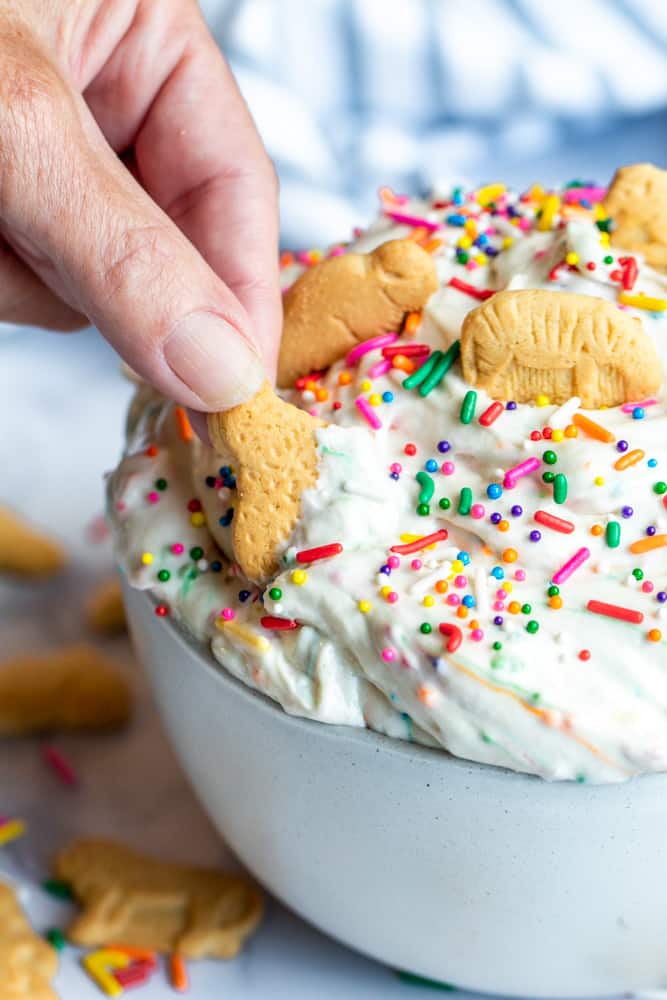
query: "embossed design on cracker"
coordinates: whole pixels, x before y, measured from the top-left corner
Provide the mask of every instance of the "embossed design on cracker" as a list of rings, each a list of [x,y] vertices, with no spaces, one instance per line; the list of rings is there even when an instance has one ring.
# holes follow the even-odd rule
[[[244,574],[251,580],[262,583],[277,569],[277,560],[301,513],[301,497],[304,491],[315,486],[318,474],[318,455],[315,431],[324,424],[296,407],[281,400],[274,392],[268,382],[249,402],[224,412],[208,415],[208,429],[213,447],[225,455],[230,455],[238,468],[236,472],[238,500],[232,523],[232,542],[235,558]]]
[[[46,653],[19,656],[0,664],[0,736],[19,735],[54,730],[93,730],[118,728],[127,722],[130,710],[130,692],[125,680],[96,648],[81,644]]]
[[[68,939],[78,946],[126,945],[166,953],[177,952],[186,958],[232,958],[239,952],[245,940],[258,927],[263,911],[262,897],[258,888],[243,876],[159,861],[139,854],[122,844],[110,841],[90,839],[78,841],[63,850],[54,861],[54,876],[69,883],[83,910],[67,930]]]
[[[645,398],[658,390],[662,380],[661,366],[653,343],[638,319],[620,310],[612,303],[590,296],[543,290],[500,291],[465,317],[461,337],[461,356],[464,379],[497,399],[531,403],[541,394],[547,394],[553,403],[560,404],[578,395],[584,408],[597,408]]]
[[[58,962],[56,951],[34,931],[24,914],[12,888],[0,882],[0,999],[9,1000],[57,1000],[57,996],[50,984],[57,971]]]
[[[291,387],[297,378],[312,371],[326,368],[356,345],[381,333],[398,330],[405,313],[421,308],[438,287],[436,268],[428,252],[411,240],[390,240],[368,254],[351,253],[325,259],[303,273],[284,296],[284,323],[278,369],[278,386]]]
[[[0,506],[0,571],[34,578],[47,577],[59,572],[65,565],[66,559],[63,547],[51,537],[33,527],[17,514],[8,508]]]
[[[604,203],[605,210],[614,221],[614,227],[611,239],[613,244],[623,249],[642,253],[649,264],[659,270],[667,271],[667,172],[649,163],[643,163],[621,167],[616,171]]]
[[[113,635],[126,630],[126,619],[122,593],[122,589],[119,578],[115,576],[101,582],[92,592],[86,604],[85,611],[86,620],[90,628],[95,632],[101,635]]]

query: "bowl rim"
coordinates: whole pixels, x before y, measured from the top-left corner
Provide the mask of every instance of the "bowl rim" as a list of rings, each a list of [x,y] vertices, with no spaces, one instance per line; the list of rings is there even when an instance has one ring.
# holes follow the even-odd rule
[[[653,772],[637,775],[625,781],[604,783],[581,783],[571,780],[549,780],[533,773],[517,771],[501,766],[478,762],[455,756],[444,747],[435,748],[377,732],[373,729],[327,723],[290,713],[277,701],[240,680],[212,655],[207,643],[194,637],[178,618],[160,617],[160,626],[169,630],[170,636],[189,657],[195,660],[215,683],[230,690],[248,706],[263,713],[275,723],[295,729],[305,734],[336,743],[339,750],[344,743],[348,750],[356,746],[365,751],[400,756],[414,764],[446,769],[446,773],[458,772],[461,778],[466,776],[482,782],[523,784],[525,794],[534,795],[541,789],[563,796],[607,797],[620,789],[639,788],[645,789],[647,783],[667,781],[667,773]],[[141,590],[132,586],[121,569],[120,572],[125,598],[138,601],[144,600],[151,605],[151,614],[160,602],[150,590]]]

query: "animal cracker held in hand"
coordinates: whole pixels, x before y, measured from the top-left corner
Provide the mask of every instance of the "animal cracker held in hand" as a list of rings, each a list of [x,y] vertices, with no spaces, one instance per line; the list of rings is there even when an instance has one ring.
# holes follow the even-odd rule
[[[667,171],[644,162],[619,168],[614,176],[605,200],[605,209],[613,220],[612,243],[627,251],[636,251],[642,254],[650,265],[661,271],[667,271]]]

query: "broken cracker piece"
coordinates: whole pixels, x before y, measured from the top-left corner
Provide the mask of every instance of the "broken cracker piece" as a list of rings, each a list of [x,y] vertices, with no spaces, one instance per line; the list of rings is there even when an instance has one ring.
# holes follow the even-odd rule
[[[667,273],[667,172],[649,163],[642,163],[621,167],[616,171],[604,202],[604,208],[615,224],[611,238],[612,243],[622,249],[641,253],[652,267]]]
[[[0,506],[0,572],[7,572],[28,577],[41,578],[53,575],[61,570],[66,562],[65,552],[62,546],[52,538],[34,528],[16,513],[4,506]]]
[[[232,524],[232,543],[235,557],[243,573],[252,581],[263,582],[275,572],[281,548],[287,541],[301,513],[301,497],[304,491],[315,486],[318,475],[318,454],[315,430],[325,424],[278,397],[267,382],[249,402],[220,413],[208,415],[208,428],[213,448],[233,457],[238,466],[236,475],[238,500]]]
[[[130,692],[126,681],[96,648],[82,644],[68,647],[52,652],[21,655],[0,664],[0,736],[23,735],[50,730],[87,730],[114,729],[122,726],[128,721],[130,710]]]
[[[0,882],[0,1000],[57,1000],[57,996],[50,984],[57,971],[58,961],[56,951],[34,931],[24,914],[14,891],[9,885]]]
[[[263,912],[262,896],[258,888],[243,876],[155,860],[141,855],[121,843],[92,839],[75,842],[60,853],[54,862],[54,876],[69,883],[83,910],[67,930],[68,939],[77,945],[86,947],[119,944],[166,953],[176,952],[188,959],[211,957],[229,959],[239,952],[245,940],[258,926]]]
[[[379,246],[369,254],[349,253],[325,259],[305,271],[288,290],[284,298],[284,322],[278,368],[278,386],[291,387],[297,378],[312,371],[326,368],[356,345],[379,334],[398,330],[406,313],[420,309],[437,289],[438,283],[435,265],[429,253],[412,240],[391,240]]]
[[[119,578],[115,576],[98,584],[90,595],[85,607],[85,615],[87,623],[92,630],[101,635],[114,635],[126,630],[127,625],[121,585]]]
[[[638,319],[619,309],[615,304],[592,296],[536,289],[499,292],[465,316],[461,336],[461,360],[465,380],[474,386],[483,389],[494,399],[533,403],[540,394],[547,395],[552,403],[561,404],[574,396],[580,396],[584,409],[618,405],[631,400],[642,399],[658,391],[662,380],[662,370],[654,344]]]

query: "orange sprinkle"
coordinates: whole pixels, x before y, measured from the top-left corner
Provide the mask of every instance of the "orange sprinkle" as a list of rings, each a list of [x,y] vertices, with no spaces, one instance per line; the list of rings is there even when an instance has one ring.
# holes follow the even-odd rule
[[[405,238],[411,241],[415,242],[419,242],[425,238],[427,238],[429,234],[429,230],[423,226],[418,226],[411,230],[411,231]]]
[[[280,255],[280,267],[283,268],[290,266],[294,263],[294,254],[289,251],[283,251]]]
[[[338,384],[342,386],[348,385],[352,382],[352,377],[351,373],[347,371],[344,371],[339,374],[338,379]]]
[[[411,312],[406,316],[403,327],[403,332],[408,335],[414,335],[417,331],[421,323],[422,317],[421,312],[414,311],[416,312]]]
[[[417,695],[420,701],[425,704],[429,704],[433,701],[434,697],[434,691],[430,688],[426,686],[422,685],[417,690]]]
[[[572,423],[589,436],[597,440],[607,443],[611,443],[615,441],[615,437],[612,432],[580,413],[575,413],[572,418]]]
[[[620,457],[614,464],[614,468],[618,470],[623,470],[636,464],[644,458],[645,452],[641,449],[633,449]]]
[[[497,529],[502,532],[508,531],[510,526],[507,520],[502,519],[497,525]]]
[[[468,608],[464,605],[459,605],[456,613],[458,618],[465,619],[468,615]]]
[[[508,605],[508,611],[512,614],[518,614],[521,610],[521,604],[516,601],[511,601]]]
[[[561,609],[563,605],[563,599],[559,595],[555,595],[549,598],[549,607],[555,610]]]
[[[315,394],[316,398],[319,402],[323,402],[327,400],[329,396],[328,390],[324,388],[319,388],[315,390]]]
[[[424,250],[429,253],[433,253],[443,245],[443,241],[437,238],[433,238],[421,244]]]
[[[157,955],[155,951],[137,947],[125,945],[110,945],[109,950],[114,951],[118,951],[138,961],[145,962],[154,967],[157,965]]]
[[[448,585],[447,581],[441,579],[436,582],[435,587],[436,592],[441,593],[439,594],[445,593],[448,589]]]
[[[392,367],[403,371],[409,374],[415,371],[415,365],[409,358],[404,355],[399,354],[392,357]]]
[[[649,551],[667,546],[667,534],[657,534],[655,535],[643,538],[631,544],[629,548],[633,554],[641,554]]]
[[[189,984],[189,979],[185,962],[182,956],[177,953],[173,953],[169,959],[169,971],[171,984],[176,991],[181,992],[187,991]]]
[[[655,628],[650,630],[647,634],[648,639],[653,642],[657,642],[661,641],[662,637],[662,633],[661,633],[660,629]]]
[[[180,406],[176,406],[174,410],[180,436],[183,441],[188,442],[192,441],[194,436],[190,421],[184,408]]]
[[[603,527],[599,524],[593,524],[590,530],[591,535],[596,536],[600,536],[603,532]]]
[[[503,561],[507,563],[512,563],[516,561],[518,557],[518,554],[514,548],[508,548],[503,551],[502,556]]]
[[[381,186],[378,191],[378,195],[381,201],[385,201],[391,204],[399,204],[399,200],[396,195],[390,187],[386,186]]]

